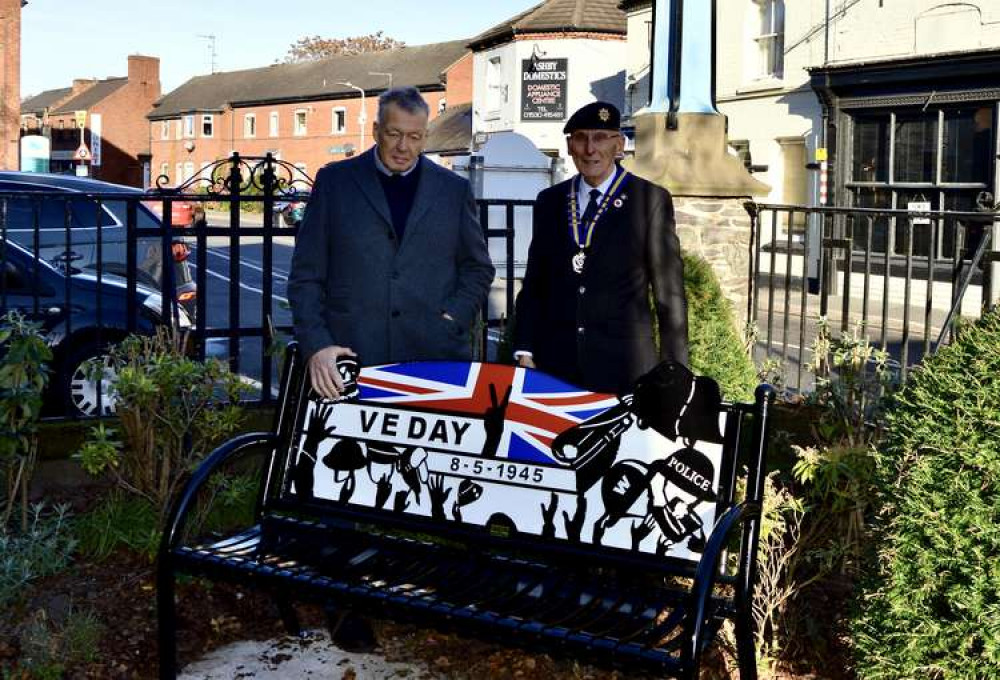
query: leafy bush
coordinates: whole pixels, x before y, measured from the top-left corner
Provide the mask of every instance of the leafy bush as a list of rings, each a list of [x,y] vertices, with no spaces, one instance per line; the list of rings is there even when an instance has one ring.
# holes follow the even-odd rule
[[[219,443],[234,434],[242,423],[243,411],[238,402],[246,388],[224,363],[211,359],[201,362],[186,356],[184,336],[162,331],[153,337],[130,336],[110,352],[110,360],[117,374],[114,389],[117,397],[116,410],[120,429],[112,430],[98,424],[79,454],[84,468],[90,474],[110,473],[119,487],[150,502],[156,510],[160,524],[165,521],[169,502],[192,469]]]
[[[739,337],[732,310],[710,265],[703,259],[694,255],[684,254],[684,279],[688,305],[688,321],[690,368],[697,374],[708,376],[716,380],[727,398],[736,401],[750,400],[757,383],[756,371]]]
[[[996,677],[1000,662],[1000,383],[1000,310],[963,329],[957,339],[913,371],[888,415],[888,438],[875,454],[875,480],[883,507],[878,526],[878,561],[862,595],[853,625],[859,673],[866,678],[942,678],[955,679]]]
[[[22,533],[28,529],[28,486],[34,471],[37,451],[37,425],[42,405],[42,394],[48,379],[47,362],[51,361],[52,354],[43,337],[39,325],[28,321],[18,311],[12,311],[0,318],[0,473],[5,483],[0,493],[0,533],[6,529],[14,509],[20,504],[20,524]]]
[[[40,680],[58,680],[67,676],[68,670],[77,664],[92,662],[97,658],[99,641],[104,632],[104,627],[93,612],[72,610],[61,620],[50,617],[46,611],[39,609],[29,618],[21,634],[22,657],[19,663],[29,678]]]
[[[67,566],[77,544],[68,527],[68,506],[56,505],[53,512],[48,512],[42,503],[30,507],[27,530],[19,533],[0,532],[0,611],[19,599],[28,583],[36,579],[57,572]]]
[[[79,551],[84,558],[100,562],[108,558],[119,548],[126,548],[152,561],[155,557],[159,540],[159,532],[157,511],[147,499],[112,491],[98,506],[74,520],[74,532],[79,542]]]

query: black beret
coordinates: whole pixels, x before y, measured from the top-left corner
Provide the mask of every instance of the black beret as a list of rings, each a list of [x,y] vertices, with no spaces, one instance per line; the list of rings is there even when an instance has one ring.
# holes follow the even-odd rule
[[[608,102],[596,101],[582,107],[572,114],[563,129],[563,134],[570,134],[575,131],[583,129],[594,130],[607,130],[618,131],[620,127],[620,121],[621,117],[618,108]]]

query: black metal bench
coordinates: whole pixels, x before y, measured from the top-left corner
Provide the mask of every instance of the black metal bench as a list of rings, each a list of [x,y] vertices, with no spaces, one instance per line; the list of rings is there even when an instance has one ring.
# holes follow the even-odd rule
[[[286,360],[273,432],[240,436],[220,447],[197,470],[172,509],[158,558],[160,676],[176,677],[175,576],[181,572],[256,584],[274,594],[287,627],[298,630],[291,600],[312,601],[341,611],[421,622],[592,660],[688,678],[697,678],[701,656],[727,618],[735,623],[741,678],[756,677],[751,607],[766,447],[769,387],[758,388],[755,404],[723,404],[714,381],[694,377],[683,366],[663,364],[639,380],[632,394],[616,396],[587,393],[537,371],[494,364],[428,362],[363,368],[347,360],[338,365],[351,390],[336,404],[311,394],[302,360],[293,344]],[[185,544],[181,535],[200,488],[227,461],[260,446],[270,451],[253,526],[203,543]],[[743,501],[735,502],[738,478],[746,475]]]

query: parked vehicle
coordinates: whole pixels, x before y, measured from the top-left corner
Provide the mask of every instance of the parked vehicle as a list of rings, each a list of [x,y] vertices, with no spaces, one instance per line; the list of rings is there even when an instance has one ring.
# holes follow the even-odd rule
[[[274,204],[274,214],[273,225],[276,227],[296,227],[301,221],[304,215],[306,205],[305,201],[299,200],[299,196],[296,191],[285,192],[283,200],[276,200]]]
[[[0,236],[20,245],[32,253],[37,246],[39,257],[52,265],[82,271],[127,276],[128,244],[126,230],[129,200],[144,196],[141,190],[90,179],[38,173],[0,172]],[[193,314],[197,290],[187,261],[190,250],[180,231],[172,239],[170,259],[174,263],[173,276],[177,299],[189,314]],[[163,282],[162,238],[154,236],[143,236],[137,240],[137,281],[154,290],[161,291]],[[136,228],[160,230],[161,220],[145,205],[136,199]],[[107,198],[110,193],[122,199]],[[36,195],[42,192],[46,194],[42,199]]]
[[[107,415],[112,411],[114,400],[111,385],[115,375],[106,367],[98,378],[88,367],[91,359],[103,357],[110,345],[123,339],[128,333],[129,307],[136,309],[134,333],[151,334],[160,326],[172,323],[182,330],[192,327],[191,317],[181,308],[177,307],[175,320],[163,319],[163,301],[159,291],[144,284],[137,284],[134,295],[130,297],[125,278],[114,274],[103,274],[99,281],[95,271],[46,262],[12,241],[0,241],[0,315],[16,309],[41,325],[54,356],[46,407],[49,412],[83,415]]]

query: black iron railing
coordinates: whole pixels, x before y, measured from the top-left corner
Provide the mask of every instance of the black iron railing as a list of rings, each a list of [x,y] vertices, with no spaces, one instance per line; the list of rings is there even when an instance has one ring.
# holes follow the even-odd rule
[[[163,324],[178,325],[193,334],[192,348],[201,357],[221,358],[256,387],[252,398],[270,402],[277,382],[276,349],[293,334],[285,288],[297,227],[288,209],[306,204],[312,181],[295,167],[272,157],[245,157],[236,155],[211,165],[177,187],[168,187],[163,177],[151,191],[104,191],[105,185],[51,187],[46,176],[34,176],[37,186],[15,190],[0,185],[0,313],[17,308],[43,324],[57,353],[56,378],[77,367],[65,365],[82,341],[96,351],[132,333],[150,333]],[[480,200],[479,213],[484,234],[492,243],[500,281],[492,314],[487,300],[473,341],[477,358],[494,358],[513,310],[518,261],[515,255],[515,213],[530,208],[532,201]],[[112,406],[100,385],[80,383],[91,392],[84,415],[108,414]],[[73,409],[52,408],[50,413],[78,415]]]
[[[755,357],[759,364],[768,359],[781,362],[789,387],[800,390],[809,388],[805,368],[820,318],[842,333],[858,327],[871,342],[888,353],[902,380],[908,369],[934,350],[953,333],[958,318],[975,318],[997,301],[997,270],[1000,259],[995,239],[1000,218],[991,212],[917,212],[905,210],[811,207],[751,203],[747,204],[754,235],[749,281],[748,316],[756,332]]]

